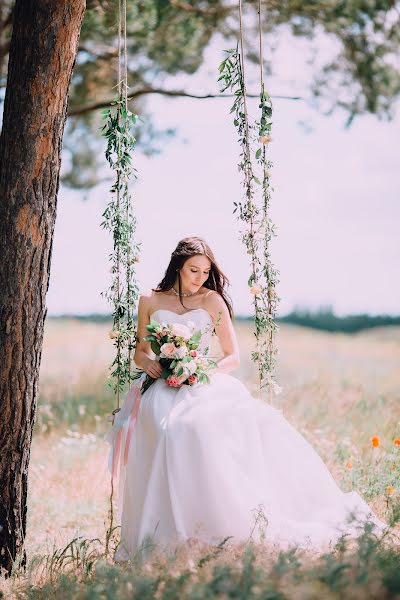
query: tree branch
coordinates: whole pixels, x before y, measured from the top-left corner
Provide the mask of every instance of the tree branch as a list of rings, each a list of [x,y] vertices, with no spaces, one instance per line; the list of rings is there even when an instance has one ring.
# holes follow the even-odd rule
[[[190,12],[204,16],[222,16],[229,13],[237,10],[237,6],[229,5],[231,6],[222,7],[214,9],[212,8],[202,8],[194,6],[182,0],[170,0],[171,5],[178,9],[188,12]]]
[[[172,97],[185,97],[195,99],[226,98],[235,96],[232,94],[193,94],[180,90],[169,90],[158,88],[152,88],[142,88],[128,95],[128,99],[133,100],[141,96],[151,94],[157,94]],[[99,109],[109,107],[113,99],[109,99],[86,105],[87,106],[73,107],[69,110],[68,116],[80,116]],[[271,97],[277,99],[296,100],[300,100],[303,98],[295,96],[271,95]],[[258,98],[260,94],[248,94],[248,97],[253,98]]]

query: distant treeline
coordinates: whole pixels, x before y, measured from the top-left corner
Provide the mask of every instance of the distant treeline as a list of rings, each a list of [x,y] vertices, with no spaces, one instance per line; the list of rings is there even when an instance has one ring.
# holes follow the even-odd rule
[[[315,311],[296,309],[288,314],[277,319],[279,322],[296,324],[316,329],[334,332],[354,333],[359,331],[376,327],[395,325],[400,325],[400,316],[380,315],[373,316],[368,314],[356,314],[340,317],[335,315],[331,309],[322,309]]]
[[[277,322],[294,324],[325,331],[337,332],[354,333],[359,331],[376,327],[395,325],[400,325],[400,316],[380,315],[373,316],[368,314],[356,314],[340,317],[334,314],[331,308],[325,308],[314,311],[297,308],[288,314],[277,318]],[[96,322],[98,323],[111,322],[111,315],[99,313],[80,315],[67,314],[48,317],[51,319],[64,319],[69,318],[76,319],[87,322]],[[238,315],[235,320],[242,321],[252,321],[252,316],[242,316]]]

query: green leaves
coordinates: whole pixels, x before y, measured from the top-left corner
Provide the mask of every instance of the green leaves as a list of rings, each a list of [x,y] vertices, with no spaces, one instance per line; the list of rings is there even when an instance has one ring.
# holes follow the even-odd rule
[[[133,167],[131,153],[134,149],[136,141],[132,128],[138,118],[128,108],[125,93],[121,95],[111,102],[110,107],[101,111],[101,116],[105,123],[101,130],[107,141],[105,156],[115,175],[115,180],[110,189],[111,198],[103,214],[104,219],[100,226],[112,233],[113,243],[113,251],[109,258],[111,265],[112,280],[108,289],[102,294],[113,307],[113,330],[120,332],[114,343],[116,354],[111,366],[111,376],[110,383],[116,392],[122,391],[132,380],[131,369],[137,334],[132,315],[138,299],[138,287],[135,280],[135,269],[131,257],[139,255],[140,245],[135,242],[136,221],[132,209],[129,182],[132,177],[136,178],[136,169]],[[147,338],[154,352],[156,338],[150,334]],[[146,378],[146,386],[151,385]]]
[[[273,378],[276,350],[274,343],[274,335],[277,328],[275,320],[278,296],[266,290],[274,290],[278,281],[276,276],[278,272],[272,265],[269,247],[269,243],[275,229],[269,217],[270,191],[269,183],[271,163],[267,157],[267,144],[272,140],[269,136],[272,128],[272,103],[268,93],[261,82],[259,109],[262,111],[258,120],[250,119],[247,109],[245,94],[246,89],[238,48],[230,51],[219,67],[220,75],[218,81],[223,80],[225,84],[223,91],[230,89],[235,99],[230,111],[234,116],[233,123],[237,130],[241,153],[237,169],[242,174],[243,200],[233,202],[234,208],[233,212],[239,220],[244,222],[245,229],[241,231],[241,238],[251,262],[251,273],[248,279],[248,285],[253,294],[256,348],[251,357],[258,365],[260,376],[260,390],[265,387],[274,390],[275,383]],[[262,147],[254,148],[256,142],[263,143]]]
[[[201,336],[202,335],[200,330],[198,330],[191,336],[190,341],[195,344],[197,344],[200,342]]]

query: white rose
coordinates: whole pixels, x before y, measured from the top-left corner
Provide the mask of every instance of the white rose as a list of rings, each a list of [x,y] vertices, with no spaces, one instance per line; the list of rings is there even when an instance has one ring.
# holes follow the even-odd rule
[[[189,371],[191,375],[195,373],[197,368],[197,363],[193,360],[185,364],[185,366]]]
[[[171,331],[172,335],[182,337],[185,339],[189,339],[191,336],[191,332],[189,328],[185,325],[178,323],[174,323],[171,328]]]
[[[192,333],[197,327],[196,323],[190,320],[190,321],[187,322],[187,325],[190,329]]]
[[[160,347],[160,352],[163,357],[169,358],[173,358],[176,349],[174,344],[172,343],[165,343]]]
[[[179,348],[175,348],[174,357],[178,359],[182,359],[183,357],[187,355],[187,348],[184,346],[180,346]]]

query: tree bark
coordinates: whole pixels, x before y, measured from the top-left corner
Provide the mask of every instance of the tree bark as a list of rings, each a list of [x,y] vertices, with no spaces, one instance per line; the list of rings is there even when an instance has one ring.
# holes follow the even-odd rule
[[[14,559],[18,557],[22,566],[26,566],[25,540],[27,508],[27,482],[31,442],[36,410],[38,379],[41,356],[48,284],[59,181],[60,156],[70,81],[77,49],[86,0],[16,0],[0,146],[0,460],[0,568],[7,577],[11,572]]]

